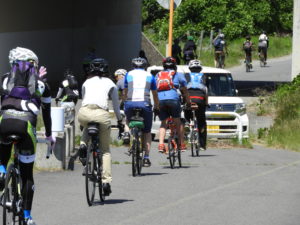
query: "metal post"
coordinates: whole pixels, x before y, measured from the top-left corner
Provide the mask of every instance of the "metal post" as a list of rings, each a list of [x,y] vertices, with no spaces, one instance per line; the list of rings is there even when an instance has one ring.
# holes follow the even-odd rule
[[[199,44],[198,57],[199,59],[201,54],[202,48],[203,38],[204,34],[204,30],[202,30],[200,35]]]
[[[210,33],[210,38],[209,49],[212,49],[212,44],[214,32],[212,29]]]
[[[299,46],[300,40],[300,0],[294,0],[294,4],[293,23],[293,40],[292,59],[292,69],[291,80],[297,76],[299,73],[300,75],[300,44]]]

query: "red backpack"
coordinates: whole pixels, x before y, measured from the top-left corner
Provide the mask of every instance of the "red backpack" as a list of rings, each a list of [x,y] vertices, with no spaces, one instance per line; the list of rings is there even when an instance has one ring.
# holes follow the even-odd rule
[[[173,80],[173,76],[177,73],[173,70],[169,71],[162,71],[158,73],[156,84],[157,84],[157,91],[165,91],[170,90],[174,88]]]

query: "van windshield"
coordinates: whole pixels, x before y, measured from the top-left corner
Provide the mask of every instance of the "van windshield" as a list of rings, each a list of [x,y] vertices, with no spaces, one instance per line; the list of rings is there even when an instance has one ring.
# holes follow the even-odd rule
[[[206,77],[206,79],[208,90],[208,95],[211,96],[235,96],[236,94],[234,85],[231,74],[223,74],[217,73],[215,74],[211,73],[207,73],[203,75],[207,76]]]

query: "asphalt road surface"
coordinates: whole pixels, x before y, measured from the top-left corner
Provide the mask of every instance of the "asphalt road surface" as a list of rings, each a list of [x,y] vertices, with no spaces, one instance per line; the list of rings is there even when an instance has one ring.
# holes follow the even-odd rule
[[[151,158],[152,164],[151,168],[143,168],[143,175],[139,177],[131,177],[131,171],[130,158],[124,153],[128,150],[124,147],[112,148],[113,163],[113,173],[112,194],[106,200],[104,204],[99,204],[89,207],[86,202],[82,167],[77,161],[74,171],[48,172],[35,172],[36,189],[32,214],[38,225],[141,225],[155,224],[168,225],[254,225],[299,225],[300,217],[300,153],[283,150],[273,150],[257,146],[253,149],[210,149],[201,153],[201,157],[190,157],[190,151],[185,152],[183,156],[183,168],[170,169],[166,156],[157,152],[157,143],[154,142]]]
[[[229,71],[231,71],[234,80],[239,81],[291,81],[291,73],[292,59],[291,55],[290,55],[282,57],[268,60],[268,64],[264,67],[260,67],[259,62],[260,61],[253,61],[253,68],[250,72],[246,72],[244,63],[241,65],[236,67],[228,68]]]

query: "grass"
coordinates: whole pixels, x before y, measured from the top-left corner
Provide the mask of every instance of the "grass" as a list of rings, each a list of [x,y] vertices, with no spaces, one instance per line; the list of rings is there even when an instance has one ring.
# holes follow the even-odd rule
[[[269,37],[270,41],[269,45],[268,54],[268,58],[280,57],[291,54],[292,50],[292,36],[286,36],[282,37],[280,36],[274,35]],[[225,65],[227,68],[230,67],[235,66],[240,64],[241,60],[244,60],[244,51],[242,50],[242,46],[245,39],[243,38],[238,38],[240,39],[230,40],[227,41],[228,49],[228,55],[225,60]],[[208,66],[214,67],[214,54],[213,49],[210,49],[210,42],[209,38],[204,38],[203,40],[201,53],[198,48],[197,50],[198,58],[200,59],[203,65]],[[160,40],[158,41],[153,41],[153,42],[161,53],[166,56],[166,48],[167,40]],[[258,35],[252,38],[255,45],[255,50],[253,53],[253,59],[258,60],[257,48],[258,42]],[[145,33],[150,40],[154,40],[154,35],[149,32],[145,31]],[[180,43],[183,50],[184,43]]]
[[[257,133],[257,140],[270,146],[274,147],[283,148],[300,152],[300,87],[300,74],[290,83],[284,85],[280,87],[272,94],[265,98],[265,101],[261,101],[261,103],[256,105],[257,109],[258,115],[263,114],[269,113],[274,119],[274,123],[272,127],[268,128],[260,128]]]

